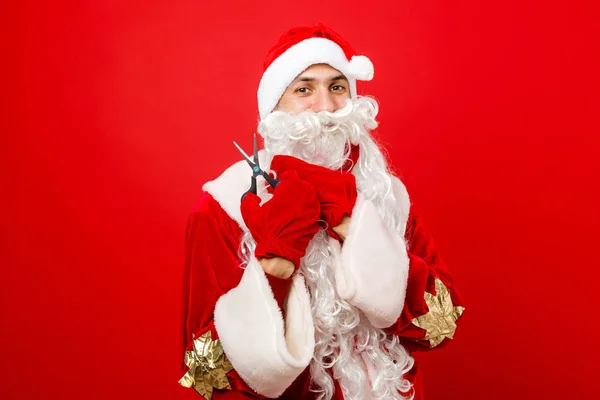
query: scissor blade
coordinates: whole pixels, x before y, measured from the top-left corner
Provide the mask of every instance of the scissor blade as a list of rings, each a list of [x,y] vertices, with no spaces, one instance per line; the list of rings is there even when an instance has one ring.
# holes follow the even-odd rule
[[[253,156],[254,163],[257,165],[259,165],[258,149],[257,144],[257,140],[256,133],[254,133],[253,150],[254,151]]]
[[[240,152],[252,168],[253,166],[254,168],[255,164],[252,160],[242,149],[234,140],[233,142],[236,147]]]

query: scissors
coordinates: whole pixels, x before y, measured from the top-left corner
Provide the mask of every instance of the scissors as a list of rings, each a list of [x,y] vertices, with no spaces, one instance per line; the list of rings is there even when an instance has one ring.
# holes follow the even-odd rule
[[[274,188],[281,182],[278,180],[273,178],[268,174],[261,169],[259,163],[258,151],[256,134],[254,134],[254,149],[253,160],[248,156],[235,141],[233,143],[243,156],[252,169],[253,174],[251,180],[251,185],[250,189],[243,194],[241,199],[243,200],[248,193],[257,194],[257,189],[256,178],[259,176],[263,176],[265,180],[269,183],[272,188]]]

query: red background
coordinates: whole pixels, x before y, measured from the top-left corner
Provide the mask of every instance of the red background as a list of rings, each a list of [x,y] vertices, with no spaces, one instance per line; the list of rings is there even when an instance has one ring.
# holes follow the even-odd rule
[[[1,13],[3,34],[2,181],[1,301],[2,311],[0,397],[4,399],[60,398],[65,399],[192,399],[196,394],[179,386],[179,303],[184,233],[188,213],[200,195],[202,185],[240,157],[231,140],[249,145],[257,122],[256,93],[264,55],[280,33],[291,26],[322,21],[338,31],[376,66],[375,79],[361,88],[381,101],[380,134],[398,173],[402,176],[453,272],[468,307],[453,343],[443,350],[419,355],[428,399],[469,399],[592,398],[592,390],[598,390],[598,256],[599,221],[597,184],[599,150],[597,14],[594,1],[423,1],[267,2],[217,1],[126,2],[110,1],[35,4],[22,1]]]

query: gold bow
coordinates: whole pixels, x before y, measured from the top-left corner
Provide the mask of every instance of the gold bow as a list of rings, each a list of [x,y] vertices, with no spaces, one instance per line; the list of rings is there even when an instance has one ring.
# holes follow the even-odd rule
[[[452,339],[457,327],[455,322],[462,314],[465,308],[461,306],[453,306],[449,291],[439,278],[435,278],[435,286],[436,296],[425,291],[425,300],[429,309],[428,313],[422,316],[414,318],[411,323],[427,331],[423,339],[430,341],[430,347],[433,348],[441,343],[445,337]]]
[[[224,353],[221,343],[218,339],[213,341],[210,330],[193,340],[193,350],[185,353],[185,363],[189,369],[183,377],[179,380],[179,384],[188,388],[192,387],[202,396],[206,399],[210,400],[212,396],[214,388],[221,389],[232,390],[226,375],[226,374],[234,368]]]

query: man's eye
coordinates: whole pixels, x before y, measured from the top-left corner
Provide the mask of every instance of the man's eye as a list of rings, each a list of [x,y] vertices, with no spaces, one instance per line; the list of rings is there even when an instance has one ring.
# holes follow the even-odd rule
[[[341,91],[345,89],[345,87],[341,85],[335,85],[330,88],[334,91]]]
[[[301,87],[297,89],[296,88],[296,92],[302,93],[305,94],[303,93],[308,93],[308,90],[310,90],[306,87]]]

